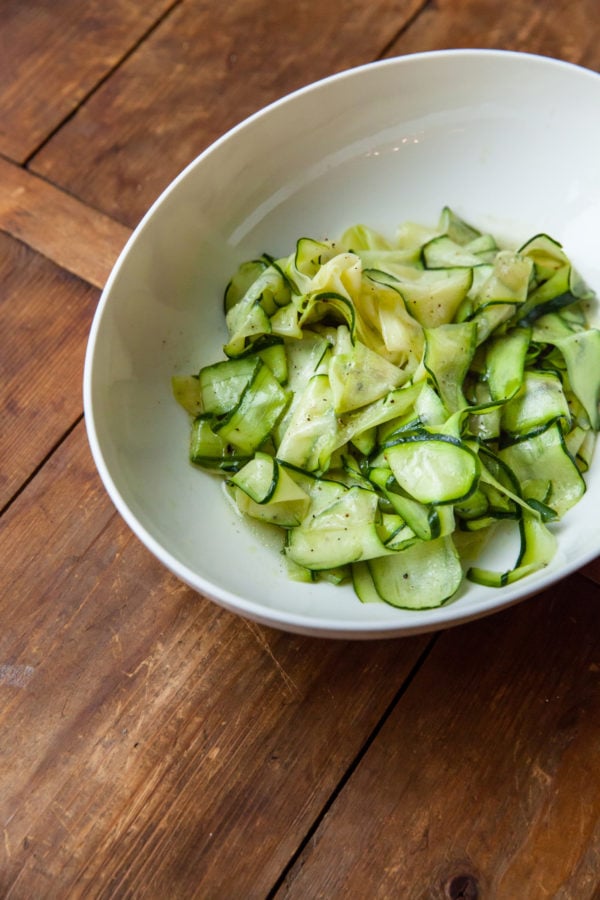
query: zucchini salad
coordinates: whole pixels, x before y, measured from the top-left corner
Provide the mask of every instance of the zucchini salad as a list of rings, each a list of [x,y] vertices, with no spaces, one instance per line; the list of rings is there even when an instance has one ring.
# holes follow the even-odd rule
[[[352,583],[359,599],[413,610],[437,607],[454,596],[464,579],[501,588],[549,564],[557,548],[553,525],[582,497],[600,420],[600,331],[589,326],[585,312],[595,295],[577,274],[561,245],[547,234],[536,234],[517,250],[500,248],[492,235],[478,231],[446,206],[436,228],[405,222],[392,240],[363,225],[349,228],[338,241],[301,238],[289,256],[275,259],[268,255],[243,263],[226,287],[224,301],[228,337],[223,358],[193,374],[172,377],[173,394],[191,418],[189,457],[194,465],[223,477],[228,492],[242,515],[279,527],[290,578]],[[496,572],[464,561],[503,522],[515,528],[519,547],[511,569]]]

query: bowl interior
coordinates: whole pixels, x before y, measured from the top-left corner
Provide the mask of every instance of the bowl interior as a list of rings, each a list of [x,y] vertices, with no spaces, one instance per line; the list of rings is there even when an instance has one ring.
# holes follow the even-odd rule
[[[225,499],[220,481],[187,465],[188,419],[171,397],[170,375],[191,372],[221,357],[225,333],[222,311],[223,288],[240,262],[266,251],[275,256],[290,253],[298,236],[333,237],[360,221],[390,235],[407,218],[435,225],[442,205],[449,205],[468,220],[513,245],[543,230],[559,240],[589,283],[600,291],[600,257],[596,251],[600,224],[600,78],[594,73],[549,59],[497,51],[447,51],[399,58],[352,70],[295,93],[242,123],[198,158],[169,187],[144,218],[117,263],[101,299],[91,333],[86,362],[84,393],[87,427],[96,463],[111,497],[131,527],[159,559],[187,583],[226,606],[262,622],[297,631],[328,636],[379,637],[448,626],[510,604],[583,564],[600,550],[594,511],[600,499],[599,457],[588,476],[589,491],[559,526],[559,553],[546,571],[500,591],[467,584],[453,602],[437,610],[409,613],[379,604],[361,605],[350,587],[301,584],[288,580],[273,535],[242,522]],[[509,539],[494,542],[491,564],[511,566],[516,550]]]

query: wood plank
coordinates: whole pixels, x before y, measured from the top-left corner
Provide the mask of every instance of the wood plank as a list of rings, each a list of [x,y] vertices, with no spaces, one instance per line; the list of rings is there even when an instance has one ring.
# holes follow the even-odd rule
[[[236,618],[182,585],[153,560],[114,511],[94,471],[83,428],[80,424],[11,506],[0,523],[0,554],[3,590],[0,601],[0,803],[0,892],[3,896],[44,898],[65,897],[264,897],[391,702],[429,640],[421,636],[402,641],[338,642],[287,635]]]
[[[85,4],[75,0],[38,0],[33,4],[15,0],[3,0],[0,60],[0,153],[22,163],[40,144],[76,107],[98,82],[108,74],[166,10],[173,4],[173,0],[148,0],[144,4],[133,0],[89,0]]]
[[[501,614],[443,634],[316,832],[276,896],[292,898],[323,897],[508,898],[577,898],[581,900],[596,898],[600,877],[600,623],[600,589],[577,574],[546,593]]]
[[[2,384],[2,427],[0,431],[0,507],[4,506],[82,413],[82,373],[86,339],[98,297],[98,291],[63,270],[21,243],[0,232],[0,313],[3,325],[0,335],[0,377]]]
[[[593,581],[600,586],[600,557],[598,557],[582,569],[582,573]]]
[[[373,3],[309,0],[299,4],[259,4],[238,0],[225,4],[208,4],[195,0],[181,4],[31,161],[33,169],[93,206],[132,227],[171,179],[217,137],[255,110],[308,82],[375,58],[422,5],[425,0],[377,0]]]
[[[543,5],[524,3],[519,0],[507,0],[500,5],[494,0],[438,0],[425,6],[420,14],[387,50],[386,56],[440,49],[449,49],[465,47],[516,50],[549,56],[583,65],[594,70],[600,70],[600,49],[595,28],[589,24],[598,20],[598,6],[596,0],[582,0],[576,4],[566,3],[561,0],[547,0]]]
[[[0,158],[0,229],[17,238],[61,267],[97,287],[103,287],[113,265],[130,234],[129,229],[17,165]]]

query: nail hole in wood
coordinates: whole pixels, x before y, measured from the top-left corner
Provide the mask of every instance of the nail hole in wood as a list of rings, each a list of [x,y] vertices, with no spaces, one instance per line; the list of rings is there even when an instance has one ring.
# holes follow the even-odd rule
[[[461,874],[450,879],[446,887],[446,894],[449,900],[476,900],[479,896],[477,880],[471,875],[465,874]]]

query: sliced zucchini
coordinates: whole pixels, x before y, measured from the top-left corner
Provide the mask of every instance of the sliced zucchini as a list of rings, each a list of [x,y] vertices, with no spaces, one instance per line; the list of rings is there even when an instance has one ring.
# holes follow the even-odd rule
[[[390,391],[378,400],[372,402],[362,409],[352,411],[338,417],[338,433],[336,437],[336,447],[342,446],[350,441],[355,441],[357,437],[365,432],[389,422],[396,420],[413,409],[419,395],[422,391],[423,387],[417,383]],[[377,440],[381,440],[380,434]]]
[[[260,259],[247,261],[242,263],[235,274],[227,285],[224,295],[224,304],[225,312],[227,312],[240,301],[268,266],[268,262],[263,258]]]
[[[531,330],[526,328],[515,328],[501,335],[491,338],[487,344],[485,356],[486,364],[486,378],[489,388],[490,398],[494,401],[507,401],[517,393],[523,381],[525,362],[531,338]]]
[[[226,288],[227,359],[171,380],[174,395],[191,418],[190,458],[194,464],[221,473],[241,513],[279,526],[285,534],[284,554],[292,578],[338,584],[351,578],[361,602],[380,602],[415,609],[438,605],[455,594],[463,574],[456,546],[476,563],[474,552],[502,519],[520,528],[520,552],[513,568],[501,573],[471,566],[469,578],[500,587],[549,564],[556,540],[547,524],[567,513],[582,495],[600,421],[600,332],[589,328],[585,313],[592,294],[557,241],[539,233],[517,251],[500,249],[492,235],[479,231],[446,206],[436,228],[406,222],[392,241],[363,224],[347,230],[339,242],[302,237],[290,254],[276,259],[266,254],[240,266]]]
[[[363,561],[352,564],[352,579],[355,592],[357,596],[362,603],[379,603],[383,602],[374,585],[368,563]]]
[[[201,369],[198,376],[198,385],[203,411],[216,416],[224,415],[237,406],[245,389],[254,377],[261,363],[257,357],[253,356],[234,360],[224,360]]]
[[[213,417],[209,415],[201,415],[194,420],[191,428],[189,448],[189,458],[191,462],[203,468],[219,470],[226,472],[236,471],[247,462],[249,455],[238,448],[231,445],[212,430]]]
[[[369,477],[390,505],[403,521],[420,540],[428,541],[452,532],[454,528],[453,506],[437,505],[430,503],[423,503],[411,496],[401,488],[390,469],[382,467],[376,467],[371,470]]]
[[[589,290],[570,264],[565,264],[559,268],[547,279],[530,292],[526,300],[519,309],[518,319],[521,324],[531,325],[540,317],[549,313],[561,310],[586,298]]]
[[[466,574],[468,579],[475,583],[490,587],[500,588],[513,583],[549,565],[556,551],[556,537],[538,517],[532,514],[525,513],[520,520],[521,546],[518,560],[514,568],[502,572],[490,570],[474,566],[469,568]]]
[[[184,408],[189,415],[195,417],[204,412],[202,392],[198,377],[194,375],[179,375],[172,377],[171,383],[173,394],[178,403]]]
[[[408,311],[423,327],[433,328],[453,320],[461,304],[465,299],[473,284],[473,269],[469,267],[444,268],[433,271],[404,267],[401,272],[389,273],[379,270],[369,269],[368,274],[372,280],[386,284],[395,289],[402,297]]]
[[[571,415],[567,399],[563,390],[561,380],[554,372],[525,371],[522,382],[517,392],[503,407],[501,417],[503,429],[509,439],[521,438],[551,422],[561,421],[569,424]]]
[[[278,486],[281,468],[273,457],[266,453],[257,452],[254,457],[240,470],[231,478],[231,483],[239,488],[257,504],[269,503],[273,498]],[[305,493],[301,492],[305,498]]]
[[[400,369],[357,340],[351,341],[349,330],[344,326],[340,326],[337,331],[337,340],[329,363],[329,376],[335,412],[339,415],[358,409],[380,399],[402,383],[404,378]]]
[[[425,330],[425,346],[424,365],[432,378],[442,401],[449,413],[453,413],[467,405],[463,390],[463,384],[470,367],[476,347],[477,329],[473,322],[442,324],[438,328]]]
[[[480,470],[478,457],[465,443],[447,436],[425,432],[399,439],[393,446],[385,450],[384,455],[399,485],[412,497],[422,503],[446,504],[460,502],[467,498],[476,488]]]
[[[377,593],[387,604],[406,609],[419,610],[438,607],[451,598],[459,588],[463,577],[461,562],[451,537],[447,536],[426,542],[418,542],[394,555],[372,559],[367,564]]]
[[[475,267],[491,261],[495,252],[494,248],[485,254],[469,251],[464,245],[459,244],[447,235],[441,235],[434,238],[422,247],[422,257],[423,265],[428,269],[442,269]]]
[[[328,569],[385,554],[389,552],[379,537],[375,522],[377,498],[373,492],[357,487],[351,487],[344,490],[336,501],[318,513],[311,512],[299,526],[290,530],[286,535],[285,553],[296,563],[314,570]]]
[[[234,357],[241,355],[251,346],[259,341],[263,336],[272,334],[272,328],[269,315],[257,300],[247,301],[246,296],[239,303],[232,307],[227,315],[228,325],[231,336],[229,340],[224,346],[224,351],[227,356]]]
[[[298,526],[306,516],[310,505],[310,498],[294,480],[291,475],[268,454],[257,452],[253,458],[231,478],[234,500],[242,513],[286,528]]]
[[[315,276],[323,264],[330,261],[338,252],[334,246],[329,242],[317,241],[311,238],[302,238],[297,241],[294,261],[296,270],[302,274],[311,278]]]
[[[600,331],[591,329],[560,338],[555,341],[565,360],[571,389],[575,393],[586,412],[591,428],[595,431],[600,430]]]
[[[468,223],[448,206],[444,206],[441,212],[439,222],[439,232],[446,235],[453,241],[461,246],[473,242],[481,237],[481,231]]]
[[[278,458],[286,463],[311,472],[324,472],[328,467],[331,455],[337,445],[337,418],[333,404],[333,396],[328,375],[318,374],[310,378],[305,388],[295,402],[292,415],[281,438],[277,451]]]
[[[362,224],[358,224],[347,229],[342,235],[339,241],[339,245],[344,251],[354,253],[367,250],[384,251],[391,250],[392,246],[388,239],[373,228]]]
[[[240,450],[249,453],[259,448],[268,438],[289,402],[289,395],[279,383],[267,365],[258,358],[256,367],[251,379],[244,389],[237,405],[213,426],[213,430],[226,442],[232,444]]]
[[[577,466],[568,452],[560,426],[554,422],[542,431],[505,447],[499,452],[499,456],[514,474],[519,483],[526,486],[532,482],[536,482],[543,472],[543,478],[551,484],[547,503],[560,519],[581,498],[586,489],[584,480]]]

